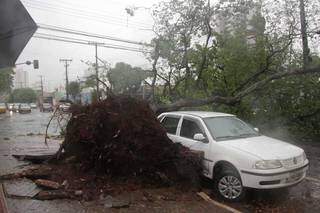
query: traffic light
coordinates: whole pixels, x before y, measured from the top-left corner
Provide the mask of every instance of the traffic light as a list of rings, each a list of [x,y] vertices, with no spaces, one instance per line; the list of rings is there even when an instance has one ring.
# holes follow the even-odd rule
[[[33,64],[34,69],[39,69],[39,60],[35,60],[34,59]]]

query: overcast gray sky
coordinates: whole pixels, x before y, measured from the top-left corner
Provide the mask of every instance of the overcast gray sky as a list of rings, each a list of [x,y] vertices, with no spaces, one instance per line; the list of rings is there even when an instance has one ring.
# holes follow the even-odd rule
[[[144,29],[151,29],[153,22],[149,10],[143,8],[136,10],[133,17],[128,17],[125,8],[133,6],[140,7],[149,7],[161,1],[159,0],[90,0],[21,0],[36,23],[50,25],[93,33],[107,35],[129,40],[148,42],[154,36],[152,32]],[[95,51],[93,46],[89,46],[48,40],[44,40],[37,38],[32,38],[29,42],[16,62],[22,62],[28,60],[38,59],[40,63],[40,70],[35,70],[30,66],[24,65],[23,69],[29,71],[30,85],[39,82],[39,75],[43,75],[45,79],[45,87],[51,90],[60,85],[64,85],[65,79],[63,63],[58,62],[60,58],[74,59],[69,68],[69,76],[70,80],[76,80],[77,76],[82,76],[87,66],[79,60],[89,60],[94,61]],[[142,53],[121,50],[102,48],[98,48],[99,57],[109,62],[113,65],[117,62],[122,61],[137,66],[147,66],[148,62],[145,58]],[[94,38],[79,37],[72,35],[49,31],[39,29],[37,32],[78,38],[97,41],[102,41]],[[119,43],[114,41],[102,40],[106,43],[128,46],[133,46],[126,43]]]

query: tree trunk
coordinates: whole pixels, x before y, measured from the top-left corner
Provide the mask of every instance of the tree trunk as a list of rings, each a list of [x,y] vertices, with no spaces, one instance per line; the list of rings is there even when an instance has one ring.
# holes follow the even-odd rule
[[[305,4],[304,0],[300,0],[300,14],[301,32],[302,39],[303,53],[303,69],[306,69],[307,66],[309,61],[309,53],[310,51],[308,46],[307,29],[307,24],[305,14]]]
[[[310,67],[303,70],[299,69],[292,70],[286,71],[280,71],[265,78],[261,80],[256,82],[240,91],[236,94],[232,96],[212,96],[207,98],[201,99],[181,99],[173,103],[169,104],[161,105],[157,105],[153,103],[152,108],[157,114],[168,111],[173,111],[178,110],[184,107],[198,107],[214,103],[229,105],[233,105],[239,102],[239,101],[253,92],[258,90],[262,88],[266,85],[273,80],[275,80],[290,76],[299,75],[309,74],[314,73],[320,73],[320,66],[313,66],[315,67]]]

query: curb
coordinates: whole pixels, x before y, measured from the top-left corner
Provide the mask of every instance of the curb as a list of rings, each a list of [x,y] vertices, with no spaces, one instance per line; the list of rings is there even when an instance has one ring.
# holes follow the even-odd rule
[[[233,213],[242,213],[242,212],[231,207],[219,202],[212,199],[205,193],[203,192],[198,192],[197,194],[206,201],[211,203],[214,204],[214,205],[226,210]]]
[[[4,193],[2,184],[0,184],[0,213],[8,213],[7,203],[6,202],[5,195]]]

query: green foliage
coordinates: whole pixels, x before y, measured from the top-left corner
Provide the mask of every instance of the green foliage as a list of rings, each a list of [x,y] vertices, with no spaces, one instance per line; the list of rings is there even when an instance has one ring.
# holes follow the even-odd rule
[[[4,69],[0,69],[0,93],[5,92],[9,92],[11,89],[13,82],[13,75],[14,73],[12,68],[2,68]]]
[[[95,75],[91,75],[87,77],[85,81],[85,86],[88,87],[95,87],[96,85],[96,76]]]
[[[36,101],[37,97],[36,93],[33,89],[29,88],[22,88],[20,89],[14,89],[12,93],[11,93],[9,98],[9,102],[24,103],[31,103]]]
[[[131,65],[121,62],[120,62],[116,64],[114,68],[111,68],[107,75],[107,77],[111,85],[111,87],[114,93],[119,94],[135,94],[140,87],[143,80],[145,80],[149,75],[150,77],[150,72],[149,72],[138,67],[132,67]]]
[[[256,102],[256,111],[257,113],[254,118],[254,122],[259,123],[266,128],[270,128],[271,124],[273,129],[282,127],[286,125],[293,134],[303,138],[319,138],[320,136],[320,81],[320,75],[315,75],[313,76],[306,76],[292,77],[275,82],[268,86],[266,90],[262,92]]]
[[[80,86],[79,82],[75,81],[71,81],[73,82],[70,82],[68,86],[68,90],[69,94],[74,98],[72,99],[76,99],[76,97],[80,95]]]
[[[184,0],[170,0],[161,3],[154,9],[155,29],[158,36],[152,41],[159,44],[159,50],[158,73],[164,81],[162,92],[156,94],[156,101],[163,104],[168,104],[183,99],[205,99],[212,96],[233,97],[272,75],[301,67],[301,49],[298,44],[300,38],[291,35],[299,34],[300,23],[296,18],[299,14],[297,8],[297,1],[279,1],[225,0],[211,6],[207,1]],[[192,109],[207,109],[232,113],[265,129],[287,126],[291,133],[303,133],[304,137],[308,136],[319,137],[320,113],[319,75],[311,76],[297,76],[273,81],[256,89],[235,103],[229,104],[215,104],[199,107]],[[216,31],[215,24],[219,25],[219,20],[223,20],[223,29]],[[319,64],[319,57],[313,56],[312,65]],[[155,59],[156,51],[149,55],[150,60]],[[314,13],[310,10],[309,18]],[[318,25],[315,21],[311,25]],[[310,3],[306,5],[310,7]]]

